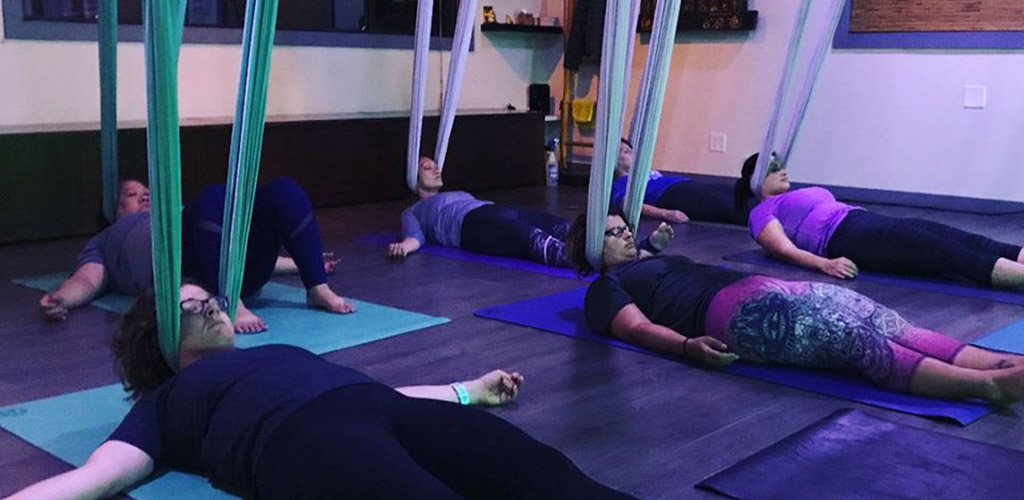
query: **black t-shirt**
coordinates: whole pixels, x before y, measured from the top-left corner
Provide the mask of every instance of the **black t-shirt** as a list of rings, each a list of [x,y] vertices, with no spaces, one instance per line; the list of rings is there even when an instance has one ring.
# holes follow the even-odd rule
[[[143,395],[108,439],[126,442],[142,450],[153,459],[156,467],[168,467],[207,476],[214,485],[237,492],[251,492],[254,487],[253,476],[258,457],[273,431],[290,415],[304,404],[334,388],[355,384],[373,382],[371,378],[350,368],[332,364],[305,350],[293,346],[272,345],[248,349],[240,349],[210,355],[192,364],[156,389]]]
[[[620,266],[604,274],[589,286],[585,299],[584,312],[589,326],[597,333],[610,336],[611,322],[620,310],[633,302],[651,322],[670,328],[686,336],[702,336],[705,316],[712,299],[721,289],[750,275],[697,263],[683,256],[667,255],[646,258]]]

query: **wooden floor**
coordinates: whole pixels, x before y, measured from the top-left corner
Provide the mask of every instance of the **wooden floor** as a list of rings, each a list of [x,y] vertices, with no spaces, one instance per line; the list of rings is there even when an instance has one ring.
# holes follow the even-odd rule
[[[355,234],[396,229],[400,202],[318,210],[326,248],[341,258],[340,272],[331,277],[331,284],[348,296],[453,319],[451,323],[326,355],[332,361],[353,366],[389,384],[442,383],[479,374],[496,367],[520,370],[528,380],[517,403],[493,411],[541,440],[563,450],[585,471],[603,482],[645,499],[713,498],[711,494],[695,490],[692,484],[840,408],[853,406],[888,419],[962,437],[1024,450],[1024,407],[991,415],[966,428],[878,409],[613,348],[473,317],[474,309],[580,287],[580,282],[418,254],[401,263],[387,261],[382,247],[353,241]],[[9,283],[11,278],[69,269],[86,238],[0,247],[0,406],[115,383],[106,343],[117,316],[90,307],[78,310],[63,324],[44,323],[37,315],[38,293]],[[894,308],[916,323],[968,341],[1024,316],[1024,307],[856,282],[847,285]],[[68,467],[57,459],[0,430],[0,497]],[[721,255],[756,247],[743,228],[690,224],[677,227],[677,237],[668,252],[722,265]],[[980,216],[895,207],[872,207],[880,213],[938,219],[1009,242],[1024,242],[1024,215]],[[585,206],[585,189],[540,187],[479,194],[482,198],[534,207],[572,218]],[[822,275],[732,264],[728,266],[788,278],[829,280]]]

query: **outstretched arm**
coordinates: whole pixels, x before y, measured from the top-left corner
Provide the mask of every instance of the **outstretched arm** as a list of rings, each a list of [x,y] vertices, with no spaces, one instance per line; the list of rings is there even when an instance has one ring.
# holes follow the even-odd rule
[[[39,304],[42,315],[48,320],[61,321],[65,320],[70,309],[89,303],[102,291],[106,283],[105,269],[101,263],[91,262],[81,266],[53,292],[45,294],[40,300]]]
[[[395,259],[402,259],[418,250],[422,246],[419,240],[413,237],[406,237],[401,242],[391,243],[388,249],[388,256]]]
[[[149,456],[139,448],[120,441],[107,441],[96,449],[85,464],[75,469],[37,483],[11,496],[6,500],[26,500],[39,499],[58,500],[71,499],[80,500],[106,498],[124,490],[148,476],[153,471],[153,462]]]
[[[689,221],[688,216],[683,212],[679,210],[673,210],[660,208],[649,204],[643,204],[641,211],[642,216],[652,218],[663,220],[670,223],[684,223]]]
[[[460,382],[466,389],[470,397],[469,404],[490,406],[504,404],[514,399],[518,395],[518,391],[524,381],[524,377],[516,372],[509,373],[502,370],[495,370],[472,381]],[[430,399],[451,402],[460,402],[453,384],[446,385],[409,386],[396,388],[397,391],[407,396],[422,399]]]
[[[691,359],[715,366],[727,365],[739,358],[737,354],[729,352],[726,344],[710,336],[704,336],[688,338],[667,327],[651,322],[637,306],[631,303],[620,310],[613,319],[611,325],[611,335],[627,342],[656,351]]]
[[[768,223],[755,240],[772,255],[799,266],[818,271],[837,278],[855,278],[858,272],[857,266],[851,261],[844,257],[833,259],[828,259],[799,248],[789,239],[779,221],[775,219]]]

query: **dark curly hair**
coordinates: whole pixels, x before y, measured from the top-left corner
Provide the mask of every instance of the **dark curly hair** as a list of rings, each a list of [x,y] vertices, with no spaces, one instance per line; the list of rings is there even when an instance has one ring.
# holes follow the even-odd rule
[[[746,214],[749,208],[750,200],[756,196],[750,186],[751,182],[757,163],[759,157],[759,153],[755,153],[744,161],[741,171],[741,176],[736,182],[734,186],[734,198],[735,210],[737,214]]]
[[[584,212],[577,216],[568,229],[565,241],[569,263],[578,271],[581,277],[587,276],[598,272],[589,262],[586,255],[586,234],[587,216],[588,212]],[[631,232],[634,232],[634,228],[630,226],[628,221],[622,210],[616,207],[612,207],[609,211],[608,216],[619,216],[625,221]]]
[[[160,349],[157,328],[156,302],[153,294],[145,294],[140,297],[133,306],[122,318],[121,327],[112,339],[111,347],[116,359],[114,369],[125,389],[131,393],[130,398],[135,400],[143,393],[154,389],[173,376],[174,372],[165,360]]]

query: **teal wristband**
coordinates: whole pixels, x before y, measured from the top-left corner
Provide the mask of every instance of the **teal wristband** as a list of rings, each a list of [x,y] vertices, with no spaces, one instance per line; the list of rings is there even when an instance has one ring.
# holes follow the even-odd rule
[[[456,394],[460,405],[470,405],[470,396],[468,391],[462,383],[453,383],[452,387]]]

